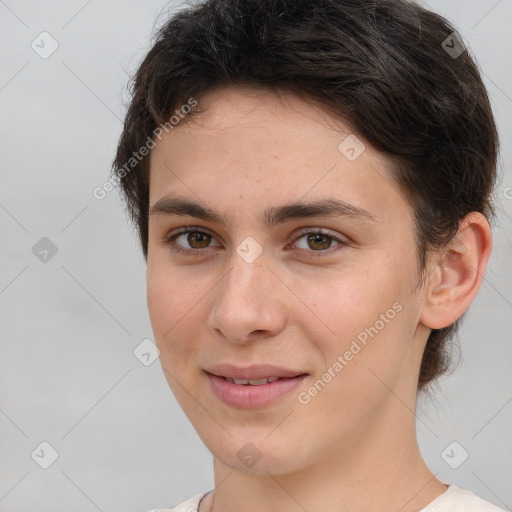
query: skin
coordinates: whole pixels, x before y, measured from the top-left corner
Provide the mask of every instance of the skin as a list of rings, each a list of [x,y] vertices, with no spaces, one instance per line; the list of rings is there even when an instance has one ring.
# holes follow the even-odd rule
[[[178,126],[159,142],[150,154],[150,207],[171,193],[206,205],[229,221],[226,225],[189,216],[150,213],[149,222],[147,293],[150,316],[164,374],[176,398],[214,458],[215,491],[202,502],[200,511],[339,512],[342,503],[344,512],[381,511],[419,511],[447,489],[445,484],[436,479],[421,457],[416,436],[415,416],[419,367],[430,329],[449,325],[462,315],[478,291],[491,249],[490,229],[484,217],[476,212],[467,216],[451,246],[429,255],[427,283],[418,289],[417,254],[411,208],[392,178],[388,161],[365,141],[366,150],[352,162],[337,147],[352,130],[317,107],[293,95],[229,87],[213,91],[201,98],[202,113],[193,121]],[[270,363],[310,374],[299,389],[258,410],[239,410],[217,400],[202,369],[223,361],[242,366],[258,363]],[[297,201],[306,202],[333,197],[371,212],[374,222],[343,216],[290,219],[269,229],[259,219],[264,209]],[[366,328],[371,326],[397,302],[402,308],[306,406],[297,400],[298,391],[307,391]],[[179,236],[173,245],[196,252],[196,256],[177,254],[164,237],[187,225],[207,234],[205,239]],[[264,250],[253,263],[246,262],[235,250],[250,235]],[[248,467],[236,455],[250,441],[262,456],[252,468]],[[315,244],[306,235],[322,227],[347,243],[340,245],[328,236]]]

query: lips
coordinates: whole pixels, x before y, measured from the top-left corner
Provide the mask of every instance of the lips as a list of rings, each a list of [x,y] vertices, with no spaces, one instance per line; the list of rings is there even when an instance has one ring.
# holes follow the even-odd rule
[[[250,381],[256,381],[262,379],[268,379],[291,378],[306,374],[302,371],[296,371],[266,364],[260,365],[253,365],[246,367],[240,367],[230,364],[218,364],[207,369],[206,371],[211,374],[229,379],[245,380]]]
[[[255,365],[244,368],[226,364],[211,367],[205,371],[211,389],[215,396],[228,406],[240,409],[249,409],[265,407],[291,393],[306,377],[307,373],[282,368],[272,365]]]

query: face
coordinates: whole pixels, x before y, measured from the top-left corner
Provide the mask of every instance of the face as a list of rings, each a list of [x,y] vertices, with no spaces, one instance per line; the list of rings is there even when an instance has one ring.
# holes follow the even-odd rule
[[[388,161],[341,122],[295,96],[227,88],[209,93],[200,100],[205,110],[195,120],[172,129],[152,150],[150,158],[150,203],[147,287],[149,312],[164,374],[180,405],[213,455],[225,464],[239,471],[268,470],[281,475],[326,462],[368,438],[374,425],[388,436],[401,435],[390,426],[397,413],[395,396],[414,397],[420,361],[426,337],[418,326],[422,303],[421,291],[415,291],[418,280],[413,221],[409,205],[391,178]]]

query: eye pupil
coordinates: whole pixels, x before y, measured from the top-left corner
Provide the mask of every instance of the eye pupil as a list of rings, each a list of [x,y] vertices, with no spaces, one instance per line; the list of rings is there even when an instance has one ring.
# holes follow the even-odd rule
[[[197,232],[193,233],[189,233],[188,238],[188,242],[192,247],[197,248],[203,248],[208,246],[210,240],[210,236],[204,233],[200,233]],[[199,243],[199,247],[195,246],[193,242],[197,242]]]
[[[310,246],[311,248],[321,249],[325,249],[329,247],[330,245],[330,238],[331,237],[317,233],[315,234],[311,234],[308,238],[308,244],[318,244],[315,248]],[[319,244],[322,247],[318,247]]]

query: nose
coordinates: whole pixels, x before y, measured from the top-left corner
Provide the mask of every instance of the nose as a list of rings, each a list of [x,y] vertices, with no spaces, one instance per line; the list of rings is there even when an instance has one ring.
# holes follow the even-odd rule
[[[259,256],[255,262],[248,263],[235,252],[230,261],[230,267],[226,274],[212,291],[216,296],[208,320],[208,327],[231,343],[245,344],[253,340],[275,336],[284,329],[287,321],[283,285],[265,262],[264,253]]]

